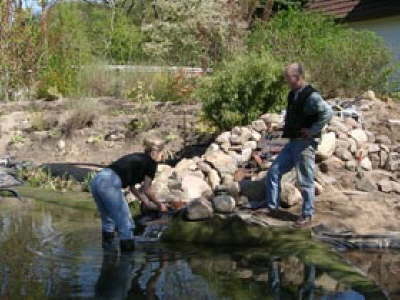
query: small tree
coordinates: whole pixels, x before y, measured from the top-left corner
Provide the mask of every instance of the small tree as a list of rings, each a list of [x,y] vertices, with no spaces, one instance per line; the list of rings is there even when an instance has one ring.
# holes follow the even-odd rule
[[[261,53],[254,52],[246,54],[240,54],[231,60],[223,62],[211,76],[204,78],[199,88],[196,92],[197,97],[203,101],[203,109],[205,117],[215,125],[221,129],[228,129],[237,125],[245,125],[258,117],[263,113],[270,111],[279,111],[283,106],[287,91],[284,84],[282,76],[282,64],[275,60],[269,53],[265,51]]]

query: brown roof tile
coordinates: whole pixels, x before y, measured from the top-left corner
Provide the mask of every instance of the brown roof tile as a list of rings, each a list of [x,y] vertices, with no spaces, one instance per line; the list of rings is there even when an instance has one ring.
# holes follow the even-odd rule
[[[400,0],[310,0],[307,6],[308,10],[321,12],[342,19],[350,21],[382,17],[393,15],[400,15]]]

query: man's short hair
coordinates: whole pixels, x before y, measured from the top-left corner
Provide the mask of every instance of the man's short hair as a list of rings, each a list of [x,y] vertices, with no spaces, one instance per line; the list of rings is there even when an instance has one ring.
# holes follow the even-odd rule
[[[303,78],[305,77],[305,73],[304,66],[300,63],[296,63],[298,62],[290,64],[285,68],[285,72],[288,72],[290,70],[294,70],[299,76]]]

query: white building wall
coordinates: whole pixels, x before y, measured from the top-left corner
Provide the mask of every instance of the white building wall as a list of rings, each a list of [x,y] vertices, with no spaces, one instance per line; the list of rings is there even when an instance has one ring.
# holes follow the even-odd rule
[[[357,22],[352,22],[348,24],[355,29],[364,30],[370,30],[376,33],[384,39],[387,44],[392,50],[395,56],[400,64],[400,16],[389,17]],[[396,85],[399,84],[397,78],[400,78],[400,69],[399,69],[394,79]],[[398,87],[394,87],[396,90],[400,90],[400,86],[396,86]]]

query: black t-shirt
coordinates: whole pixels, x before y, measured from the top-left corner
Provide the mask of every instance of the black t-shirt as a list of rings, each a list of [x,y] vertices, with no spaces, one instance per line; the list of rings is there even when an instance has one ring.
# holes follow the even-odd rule
[[[157,168],[157,162],[153,160],[150,156],[144,153],[134,153],[122,157],[113,163],[108,167],[118,174],[122,182],[122,187],[125,188],[128,186],[143,182],[146,175],[153,179],[155,175]]]

